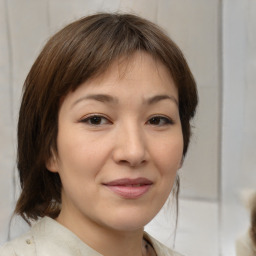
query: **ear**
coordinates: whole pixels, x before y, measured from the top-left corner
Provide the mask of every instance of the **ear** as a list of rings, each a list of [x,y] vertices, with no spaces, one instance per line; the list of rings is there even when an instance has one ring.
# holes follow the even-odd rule
[[[45,163],[47,169],[52,172],[57,173],[58,171],[58,163],[57,158],[54,152],[52,150],[51,157],[46,161],[46,165]]]

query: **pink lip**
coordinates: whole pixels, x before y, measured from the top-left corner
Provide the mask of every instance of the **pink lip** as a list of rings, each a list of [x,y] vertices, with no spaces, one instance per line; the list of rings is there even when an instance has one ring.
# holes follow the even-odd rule
[[[116,180],[103,184],[104,185],[113,192],[124,198],[130,199],[134,199],[139,197],[145,194],[150,188],[153,183],[153,182],[145,178],[141,178],[133,179],[126,178],[124,179],[120,179]]]

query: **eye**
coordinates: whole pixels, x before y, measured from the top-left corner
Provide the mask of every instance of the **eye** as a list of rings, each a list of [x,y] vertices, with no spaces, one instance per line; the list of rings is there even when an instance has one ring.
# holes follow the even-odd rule
[[[170,125],[174,123],[170,118],[163,116],[155,116],[151,118],[147,121],[147,125],[148,124],[156,126],[159,126]]]
[[[108,124],[111,124],[111,121],[105,117],[101,115],[91,115],[81,120],[80,122],[88,124],[88,125],[97,126]]]

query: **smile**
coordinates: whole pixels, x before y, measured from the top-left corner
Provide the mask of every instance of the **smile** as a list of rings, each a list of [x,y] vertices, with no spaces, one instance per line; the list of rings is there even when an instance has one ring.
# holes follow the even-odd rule
[[[110,190],[116,194],[124,198],[129,199],[135,199],[140,197],[144,195],[151,187],[153,183],[153,182],[145,178],[130,179],[127,178],[123,179],[116,180],[103,184],[105,186]]]

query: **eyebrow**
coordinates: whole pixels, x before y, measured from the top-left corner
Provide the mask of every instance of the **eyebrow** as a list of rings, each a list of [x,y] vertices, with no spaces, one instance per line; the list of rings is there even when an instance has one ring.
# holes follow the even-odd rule
[[[78,103],[84,100],[91,100],[89,99],[95,100],[101,102],[114,103],[118,103],[118,99],[110,95],[104,94],[91,94],[80,98],[73,103],[72,106],[76,105]]]
[[[153,104],[157,103],[162,100],[170,100],[174,102],[178,107],[179,105],[178,101],[174,96],[166,95],[155,95],[157,96],[150,97],[150,98],[146,100],[146,103],[150,105]]]
[[[105,103],[117,103],[119,102],[118,98],[112,96],[107,94],[91,94],[80,98],[73,103],[72,106],[72,107],[78,103],[84,100],[94,100]],[[144,103],[147,103],[145,104],[150,105],[158,103],[159,101],[166,100],[170,100],[176,104],[178,107],[179,105],[178,100],[173,96],[167,95],[163,94],[165,95],[156,95],[145,100]]]

